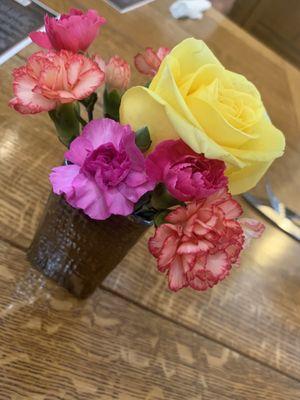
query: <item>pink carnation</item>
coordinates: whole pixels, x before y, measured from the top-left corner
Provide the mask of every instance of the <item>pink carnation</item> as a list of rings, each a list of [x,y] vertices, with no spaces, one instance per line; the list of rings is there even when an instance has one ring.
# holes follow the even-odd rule
[[[88,96],[104,82],[104,74],[92,60],[80,54],[76,54],[62,49],[60,52],[39,52],[35,53],[29,57],[25,66],[15,69],[13,73],[14,79],[13,87],[15,96],[9,103],[11,107],[24,114],[33,114],[54,109],[60,104],[74,102],[72,101],[83,99]]]
[[[224,176],[225,166],[225,162],[218,160],[208,159],[202,154],[197,154],[181,140],[167,140],[160,143],[148,157],[146,163],[147,172],[151,178],[157,182],[163,182],[170,193],[177,199],[181,201],[192,201],[204,198],[227,186],[228,179]]]
[[[81,209],[90,217],[97,220],[105,220],[113,214],[126,216],[132,213],[135,204],[144,193],[153,189],[154,184],[148,177],[145,171],[145,165],[144,156],[135,143],[135,135],[129,125],[123,126],[111,119],[101,119],[92,121],[86,125],[81,135],[71,143],[70,150],[65,153],[65,159],[74,164],[53,168],[50,178],[54,193],[65,196],[66,201],[75,208]]]
[[[105,72],[105,81],[110,89],[117,89],[123,91],[128,87],[130,81],[131,75],[130,65],[123,59],[117,55],[111,57],[107,65],[104,60],[100,56],[95,55],[93,59],[98,65],[101,70]]]
[[[245,238],[244,248],[248,248],[250,244],[252,239],[255,239],[260,237],[263,233],[265,229],[265,228],[264,224],[260,222],[253,219],[247,218],[239,218],[239,222],[243,230]]]
[[[170,289],[174,291],[189,286],[197,290],[204,290],[216,284],[228,275],[233,264],[237,263],[240,253],[243,248],[244,238],[242,227],[236,219],[242,214],[242,208],[224,188],[209,197],[200,201],[189,204],[185,207],[178,207],[165,218],[166,222],[157,228],[155,234],[149,241],[150,252],[157,258],[158,268],[161,272],[167,272]]]
[[[29,35],[33,42],[39,46],[46,49],[60,50],[65,49],[73,52],[86,51],[87,49],[99,33],[100,26],[106,22],[105,18],[98,15],[97,11],[91,9],[84,13],[80,10],[76,9],[71,9],[69,14],[63,14],[57,19],[48,15],[45,16],[45,28],[46,32],[33,32]]]
[[[135,56],[134,61],[136,67],[139,72],[146,75],[150,76],[154,76],[157,72],[163,59],[169,54],[170,48],[160,47],[156,53],[153,48],[147,47],[143,53],[139,53]]]

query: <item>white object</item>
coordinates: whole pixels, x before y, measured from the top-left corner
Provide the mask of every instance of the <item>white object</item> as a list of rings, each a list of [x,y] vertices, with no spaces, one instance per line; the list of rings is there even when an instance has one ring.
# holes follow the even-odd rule
[[[211,3],[207,0],[176,0],[170,7],[170,11],[173,17],[177,19],[181,18],[200,19],[203,17],[203,12],[210,8],[211,7]]]

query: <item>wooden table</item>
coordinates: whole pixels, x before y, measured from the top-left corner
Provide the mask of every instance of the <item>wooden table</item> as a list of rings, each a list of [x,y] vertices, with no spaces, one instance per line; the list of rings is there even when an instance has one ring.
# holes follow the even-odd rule
[[[56,139],[53,128],[46,114],[23,118],[6,106],[11,94],[11,69],[24,63],[26,56],[37,49],[32,45],[1,67],[1,104],[0,235],[0,400],[55,400],[118,399],[177,400],[264,399],[291,400],[300,398],[300,248],[298,243],[268,224],[264,237],[253,246],[244,257],[240,269],[235,269],[231,276],[212,290],[203,293],[187,290],[174,294],[167,290],[165,277],[156,271],[155,263],[146,248],[146,238],[139,243],[90,299],[81,303],[33,272],[25,259],[25,251],[32,238],[49,192],[48,174],[51,167],[60,164],[63,148]],[[109,21],[91,50],[105,57],[117,53],[130,60],[134,54],[146,46],[172,45],[191,35],[204,39],[226,66],[245,75],[258,86],[274,123],[286,133],[288,146],[286,156],[275,163],[270,174],[276,190],[290,205],[299,211],[299,180],[300,76],[297,70],[212,9],[201,21],[175,21],[168,13],[169,0],[160,0],[122,16],[100,0],[46,0],[48,5],[61,12],[72,6],[98,9]],[[253,211],[245,205],[246,215],[254,215]],[[134,83],[140,79],[136,73]]]

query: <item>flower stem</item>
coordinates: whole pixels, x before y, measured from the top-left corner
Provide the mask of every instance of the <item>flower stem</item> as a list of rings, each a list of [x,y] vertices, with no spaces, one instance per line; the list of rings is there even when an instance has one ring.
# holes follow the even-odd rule
[[[86,111],[88,112],[88,116],[89,122],[93,120],[93,110],[89,109]]]
[[[88,116],[88,118],[89,122],[93,120],[93,115],[94,107],[98,99],[98,97],[96,93],[94,92],[88,97],[80,101],[80,103],[82,103],[86,109]]]
[[[161,210],[165,210],[176,205],[183,205],[184,203],[171,196],[169,192],[167,190],[164,184],[161,183],[157,185],[152,194],[151,200],[151,204],[153,208],[159,211]]]
[[[75,111],[76,116],[82,127],[83,128],[87,123],[87,121],[81,117],[80,113],[80,109],[77,110],[76,108]]]
[[[79,112],[79,105],[76,101],[75,103],[62,104],[55,109],[50,111],[49,115],[53,122],[54,122],[59,140],[67,147],[69,147],[70,143],[80,134],[79,123],[77,116]]]
[[[106,118],[110,118],[118,122],[119,122],[119,112],[121,100],[121,95],[117,92],[119,91],[115,90],[109,91],[107,87],[104,89],[103,102],[104,114]]]

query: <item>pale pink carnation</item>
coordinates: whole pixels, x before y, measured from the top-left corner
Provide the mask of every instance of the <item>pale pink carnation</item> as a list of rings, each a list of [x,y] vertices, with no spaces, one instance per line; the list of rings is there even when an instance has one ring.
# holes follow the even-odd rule
[[[115,57],[110,58],[109,62],[107,63],[105,71],[106,75],[106,82],[109,87],[121,90],[125,90],[128,87],[131,75],[130,66],[125,60],[118,56],[113,56]]]
[[[39,52],[35,53],[28,58],[26,65],[16,69],[13,72],[14,81],[13,86],[15,96],[9,103],[11,107],[24,114],[33,114],[54,109],[60,104],[68,103],[85,98],[95,91],[104,81],[104,74],[95,62],[88,58],[80,54],[76,54],[62,49],[60,52]]]
[[[163,59],[170,53],[170,48],[160,47],[156,53],[153,48],[149,47],[142,53],[138,53],[134,58],[134,62],[137,69],[140,73],[153,77],[157,72]]]
[[[154,184],[148,177],[145,170],[145,161],[142,153],[135,144],[135,135],[129,125],[123,126],[108,118],[90,121],[83,130],[82,135],[78,137],[71,143],[70,150],[65,153],[65,159],[73,164],[59,167],[53,169],[50,178],[54,193],[64,196],[67,202],[74,207],[81,209],[92,219],[101,220],[109,218],[112,214],[127,216],[133,212],[134,206],[143,194],[153,189]]]
[[[33,42],[39,46],[46,49],[60,50],[65,49],[73,52],[86,51],[87,49],[99,33],[100,27],[106,22],[105,18],[101,17],[96,10],[90,9],[85,13],[77,9],[71,9],[68,14],[63,14],[58,18],[50,17],[49,15],[45,15],[45,28],[46,32],[31,32],[29,35]]]
[[[204,290],[216,284],[228,275],[233,264],[237,263],[244,244],[244,236],[242,227],[236,219],[242,214],[242,208],[224,188],[209,197],[200,201],[191,203],[184,207],[178,207],[167,216],[164,223],[157,228],[155,234],[149,241],[150,252],[156,257],[159,271],[168,273],[169,288],[174,291],[189,286],[197,290]]]
[[[260,237],[263,233],[265,229],[265,228],[264,224],[256,220],[248,218],[239,218],[239,222],[243,230],[245,238],[244,248],[245,248],[249,247],[250,243],[251,243],[252,239],[256,239]]]
[[[180,201],[192,201],[202,199],[227,186],[228,180],[224,175],[225,169],[225,164],[222,160],[208,159],[202,154],[197,154],[181,140],[167,140],[160,143],[148,157],[146,163],[147,174],[155,181],[164,183],[170,194]]]
[[[106,64],[105,60],[101,57],[98,55],[96,54],[92,56],[92,59],[105,74]]]
[[[115,89],[123,91],[128,87],[130,81],[131,75],[130,65],[123,59],[119,55],[112,56],[106,65],[105,61],[100,57],[96,55],[93,58],[98,65],[101,70],[105,72],[105,82],[109,89]]]

